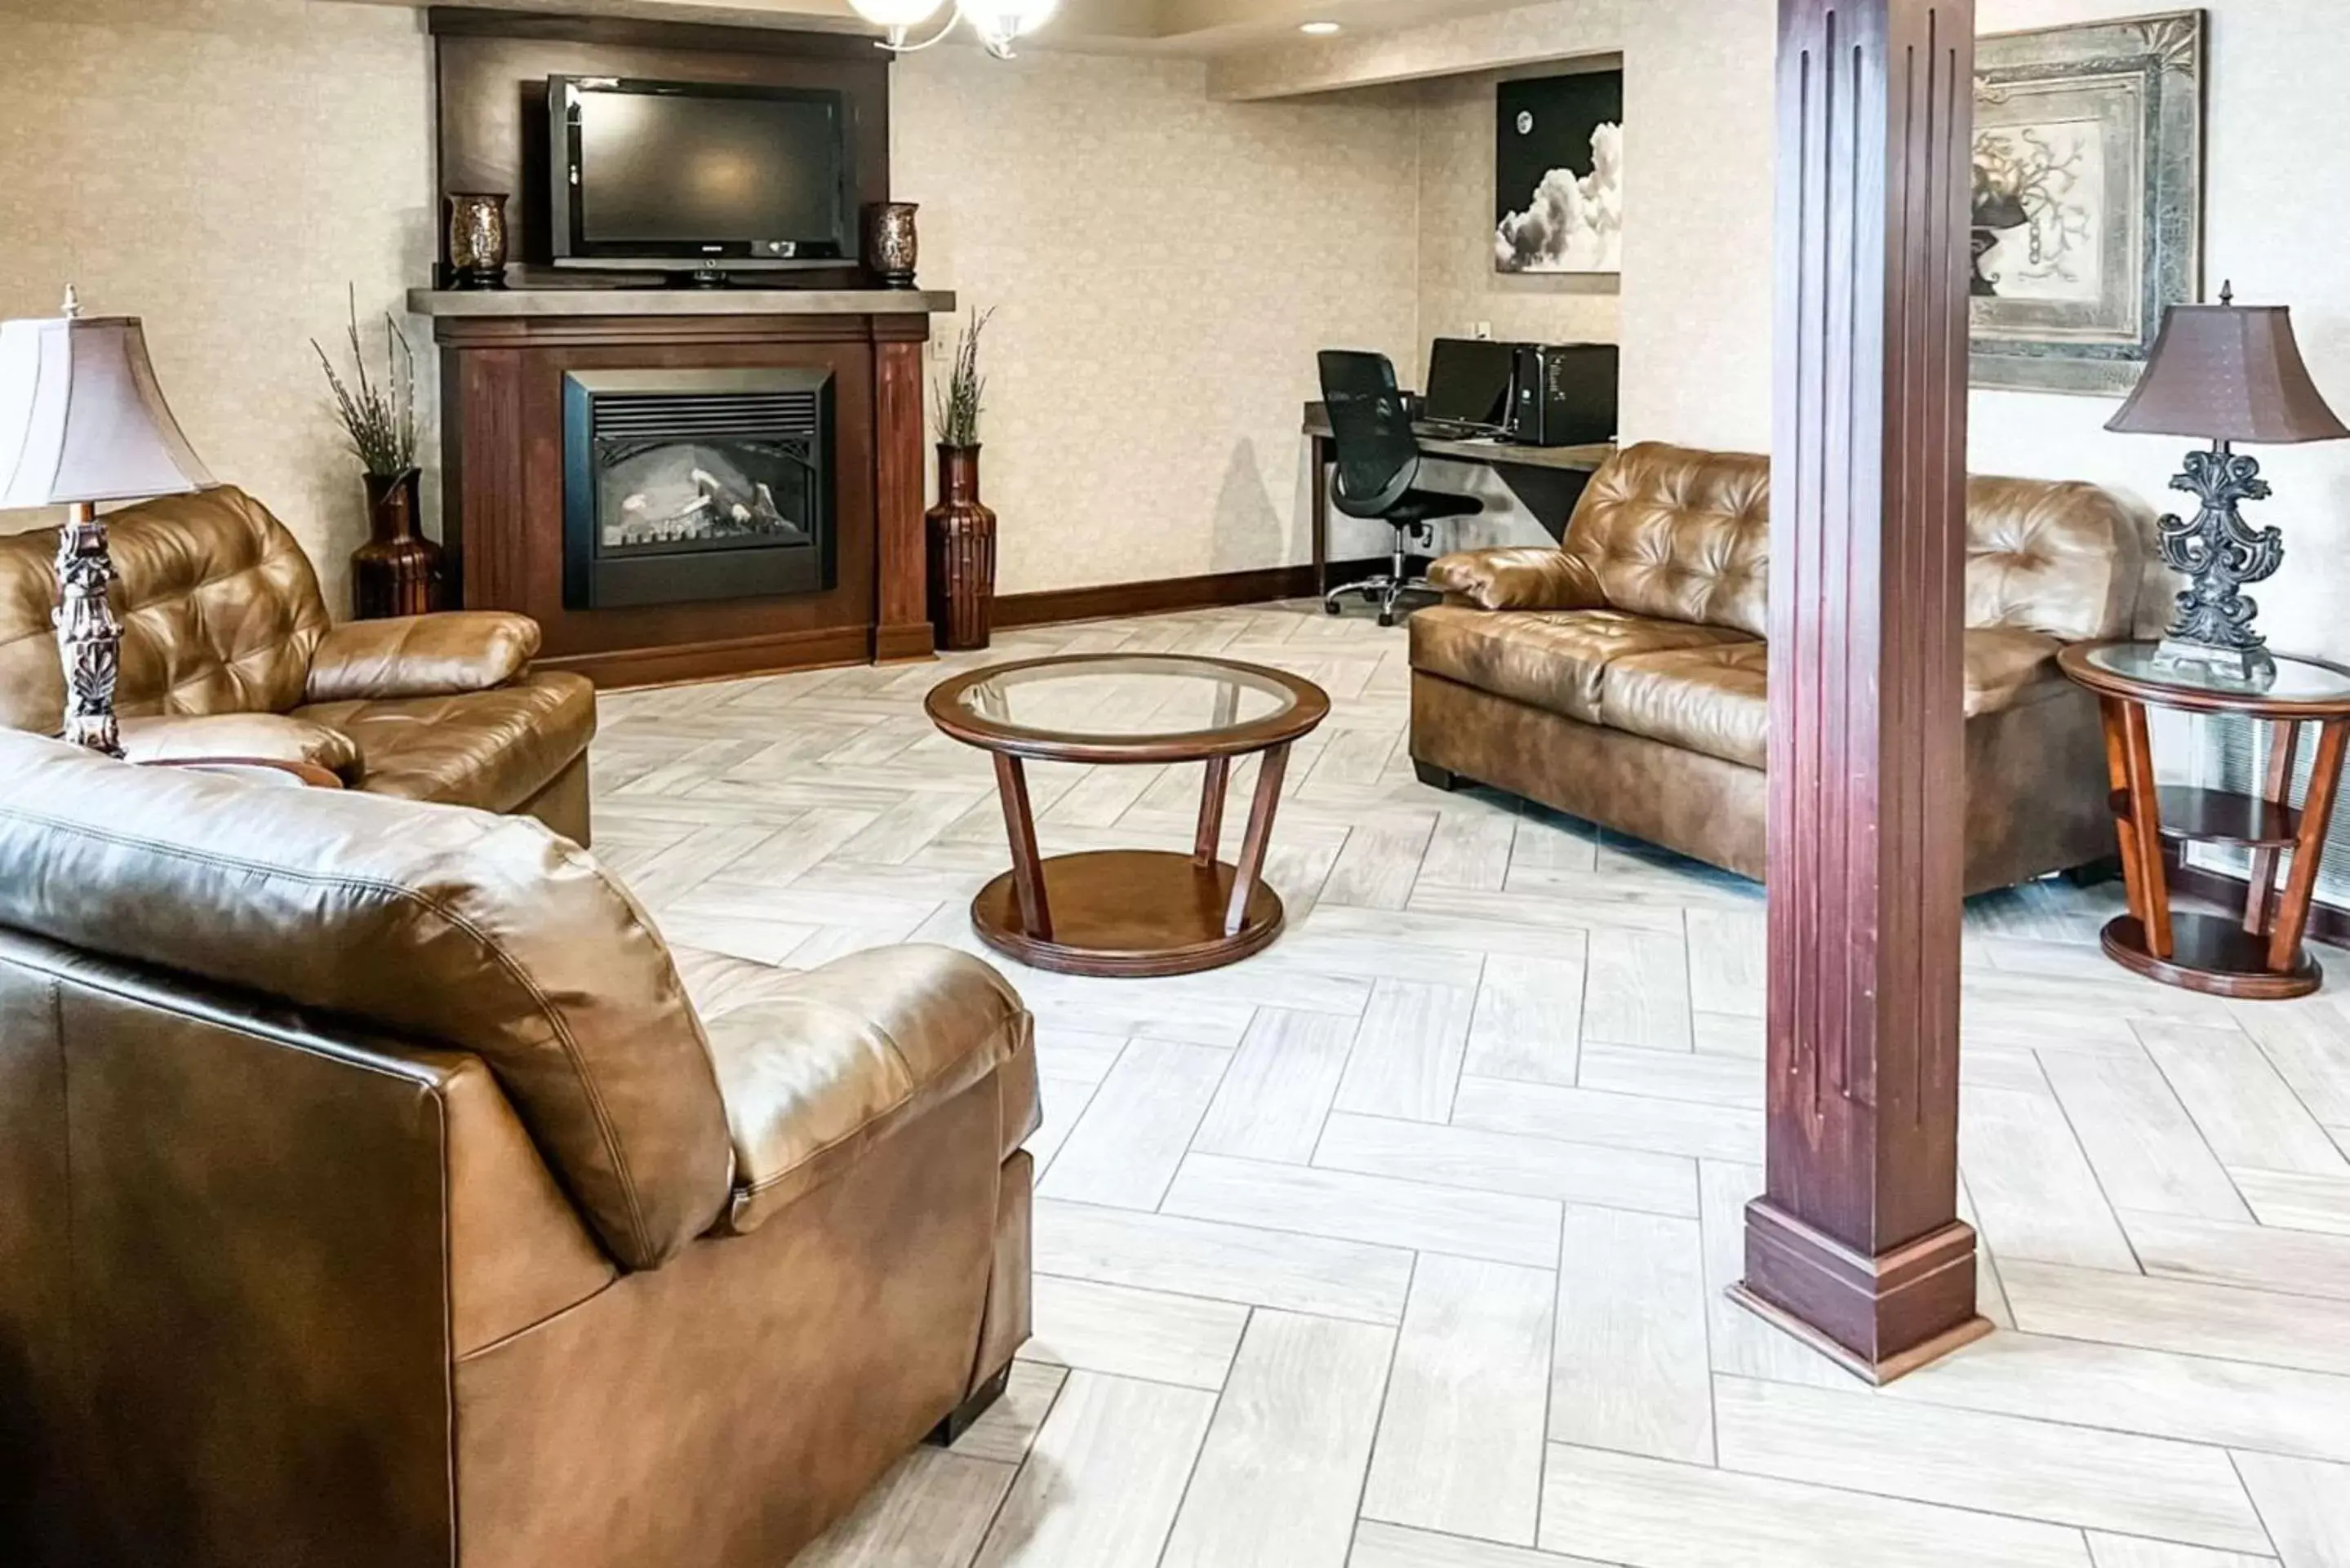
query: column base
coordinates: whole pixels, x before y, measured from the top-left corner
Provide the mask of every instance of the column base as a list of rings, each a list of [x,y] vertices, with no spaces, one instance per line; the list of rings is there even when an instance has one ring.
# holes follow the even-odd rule
[[[1872,1385],[1887,1384],[1991,1332],[1993,1325],[1976,1312],[1975,1235],[1970,1227],[1956,1221],[1879,1256],[1863,1255],[1758,1198],[1747,1206],[1745,1278],[1727,1290],[1730,1298],[1817,1350]]]

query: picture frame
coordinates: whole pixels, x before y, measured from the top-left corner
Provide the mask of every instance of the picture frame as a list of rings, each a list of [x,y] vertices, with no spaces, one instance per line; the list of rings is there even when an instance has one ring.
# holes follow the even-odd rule
[[[1624,72],[1616,68],[1505,80],[1496,84],[1493,250],[1496,273],[1539,275],[1620,274],[1622,266]]]
[[[2207,12],[2196,9],[1982,37],[1978,43],[1971,213],[1970,381],[1977,388],[2116,396],[2134,388],[2158,337],[2167,306],[2195,301],[2199,296]]]

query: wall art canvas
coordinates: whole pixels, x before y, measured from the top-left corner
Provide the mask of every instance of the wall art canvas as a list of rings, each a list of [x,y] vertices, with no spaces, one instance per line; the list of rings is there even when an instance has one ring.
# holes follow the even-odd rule
[[[1623,211],[1623,71],[1617,69],[1502,82],[1497,87],[1494,258],[1497,272],[1529,274],[1620,273]]]
[[[2205,12],[2191,11],[1983,37],[1979,41],[1972,182],[1971,379],[1979,387],[2111,395],[2134,388],[2158,334],[2166,306],[2196,299],[2199,280]]]

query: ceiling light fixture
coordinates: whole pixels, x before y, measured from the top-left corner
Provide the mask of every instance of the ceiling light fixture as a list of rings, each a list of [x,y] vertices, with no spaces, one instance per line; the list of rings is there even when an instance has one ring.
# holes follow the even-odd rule
[[[932,36],[912,44],[907,41],[912,30],[941,11],[944,0],[850,0],[851,8],[862,18],[886,29],[886,36],[877,45],[894,53],[910,53],[942,42],[959,20],[968,23],[989,54],[1001,60],[1014,57],[1013,41],[1039,28],[1055,11],[1058,0],[955,0],[943,23]]]
[[[1315,20],[1301,24],[1298,30],[1303,34],[1318,36],[1335,35],[1341,31],[1341,26],[1338,22],[1325,20]]]

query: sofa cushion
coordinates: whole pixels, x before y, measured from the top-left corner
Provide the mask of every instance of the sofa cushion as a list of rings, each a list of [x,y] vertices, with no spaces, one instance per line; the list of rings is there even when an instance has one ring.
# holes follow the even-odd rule
[[[1608,670],[1600,719],[1610,727],[1750,767],[1763,768],[1767,759],[1766,644],[1753,639],[1734,644],[1656,652],[1623,659]]]
[[[510,812],[533,798],[587,749],[597,725],[595,696],[591,682],[568,671],[532,671],[515,683],[485,691],[442,697],[319,703],[297,709],[293,715],[349,734],[360,753],[359,787],[374,793]]]
[[[729,1196],[733,1154],[710,1050],[665,946],[635,901],[584,852],[530,819],[433,807],[350,791],[273,788],[196,770],[138,767],[57,742],[0,732],[0,926],[357,1020],[410,1040],[473,1053],[489,1065],[553,1172],[617,1260],[634,1268],[656,1266],[720,1219]]]
[[[1757,769],[1767,765],[1767,702],[1765,644],[1747,642],[1727,646],[1678,649],[1624,658],[1609,667],[1602,692],[1601,721],[1610,727]],[[1995,628],[1966,632],[1963,646],[1963,713],[1969,719],[2074,690],[2055,665],[2061,642],[2042,633]]]
[[[1613,662],[1636,655],[1752,641],[1743,634],[1728,628],[1652,618],[1614,609],[1491,612],[1462,607],[1440,606],[1420,610],[1409,621],[1412,668],[1584,722],[1600,722],[1602,679]]]
[[[527,616],[500,611],[446,611],[425,615],[350,622],[335,627],[316,649],[307,675],[305,701],[380,701],[453,695],[495,689],[515,680],[526,670],[542,644],[541,627]]]
[[[1747,454],[1710,452],[1649,442],[1629,447],[1608,461],[1591,481],[1575,512],[1562,547],[1602,589],[1610,607],[1642,616],[1723,627],[1758,637],[1766,633],[1768,617],[1770,460]]]
[[[2147,561],[2147,525],[2141,513],[2106,489],[2088,484],[1978,476],[1970,482],[1966,583],[1966,625],[1973,629],[2009,628],[2049,634],[2071,641],[2126,636],[2132,632]]]
[[[326,770],[348,782],[359,773],[360,754],[355,742],[344,732],[313,722],[271,713],[231,713],[188,717],[158,716],[123,721],[120,730],[127,757],[140,763],[172,763],[222,759],[305,763]]]
[[[1035,1127],[1032,1023],[1017,995],[990,965],[951,948],[910,945],[861,951],[801,973],[695,950],[679,950],[678,966],[707,1028],[734,1146],[736,1175],[730,1230],[745,1232],[816,1187],[835,1179],[895,1127],[997,1071],[1010,1069],[1002,1139],[1005,1158]]]
[[[284,711],[300,703],[312,653],[330,624],[313,569],[293,537],[265,507],[234,487],[225,487],[137,504],[107,515],[110,552],[120,579],[111,597],[123,626],[116,711],[124,717]],[[56,601],[56,530],[44,527],[30,534],[0,536],[0,724],[49,735],[61,729],[64,690],[49,615]]]

